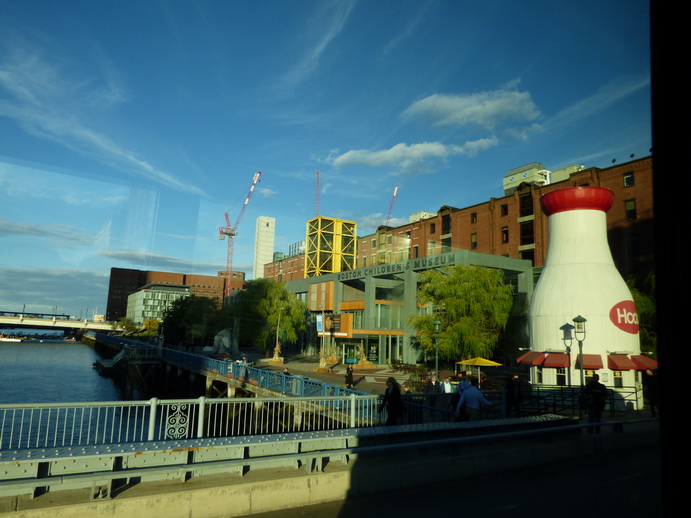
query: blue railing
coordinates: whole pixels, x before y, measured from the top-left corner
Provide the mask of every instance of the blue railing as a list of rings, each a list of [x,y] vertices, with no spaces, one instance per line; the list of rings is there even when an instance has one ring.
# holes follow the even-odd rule
[[[317,397],[346,396],[354,394],[363,394],[362,392],[308,379],[303,377],[274,372],[247,364],[232,362],[191,353],[170,349],[163,349],[163,359],[200,371],[204,371],[265,389],[299,397]]]

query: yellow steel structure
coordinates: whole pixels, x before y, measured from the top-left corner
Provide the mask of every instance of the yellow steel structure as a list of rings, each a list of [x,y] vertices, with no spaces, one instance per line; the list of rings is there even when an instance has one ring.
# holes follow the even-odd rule
[[[355,222],[319,216],[308,221],[306,230],[305,264],[304,273],[306,278],[332,273],[355,269],[357,254],[357,226]]]

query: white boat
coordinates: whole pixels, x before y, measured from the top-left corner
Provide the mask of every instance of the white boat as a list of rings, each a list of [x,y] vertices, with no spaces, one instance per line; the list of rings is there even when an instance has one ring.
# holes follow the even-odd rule
[[[24,340],[22,338],[8,337],[0,337],[0,342],[20,342]]]

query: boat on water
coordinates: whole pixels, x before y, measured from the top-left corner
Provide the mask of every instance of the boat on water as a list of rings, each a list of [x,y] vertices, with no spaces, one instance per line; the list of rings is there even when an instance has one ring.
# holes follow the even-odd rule
[[[0,336],[0,342],[21,342],[25,339],[22,338],[16,337],[10,337]]]

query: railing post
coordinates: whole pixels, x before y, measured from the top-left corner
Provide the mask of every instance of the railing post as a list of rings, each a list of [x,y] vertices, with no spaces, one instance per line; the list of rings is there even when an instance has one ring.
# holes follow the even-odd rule
[[[152,441],[155,440],[156,419],[157,411],[159,400],[156,398],[151,398],[149,402],[150,407],[150,411],[148,431],[148,441]]]
[[[351,407],[350,412],[350,427],[352,428],[356,427],[356,406],[357,402],[355,394],[351,394],[350,397],[350,403]]]
[[[198,413],[197,430],[197,438],[203,438],[203,432],[205,416],[206,401],[206,397],[202,396],[198,400],[199,409]]]

